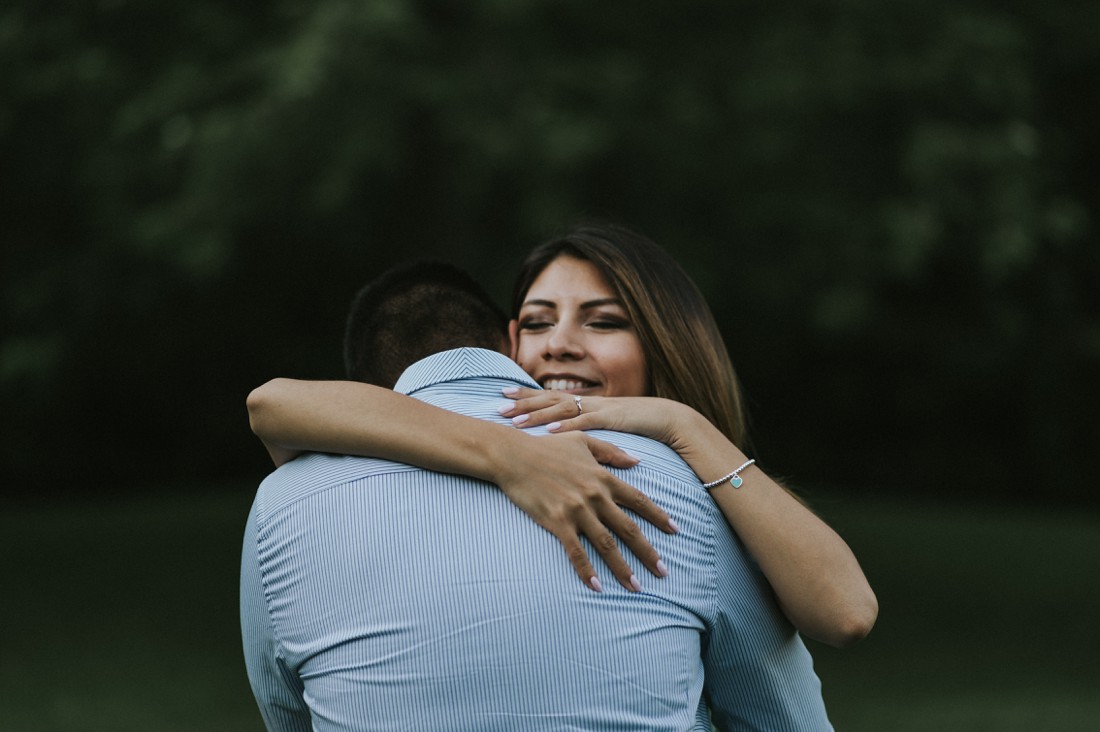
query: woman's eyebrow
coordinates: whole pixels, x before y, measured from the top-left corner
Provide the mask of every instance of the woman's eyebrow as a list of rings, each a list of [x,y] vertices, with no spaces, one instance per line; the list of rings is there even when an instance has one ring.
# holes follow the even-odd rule
[[[622,307],[622,303],[617,297],[609,297],[588,301],[581,303],[580,308],[585,310],[608,305],[612,305]]]
[[[586,310],[607,305],[613,305],[622,307],[622,303],[617,297],[608,297],[582,302],[579,307]],[[524,302],[521,307],[545,307],[553,309],[557,309],[558,305],[554,301],[539,299],[532,299]]]
[[[551,308],[556,308],[557,306],[555,302],[547,300],[537,299],[532,299],[524,302],[521,307],[535,306]]]

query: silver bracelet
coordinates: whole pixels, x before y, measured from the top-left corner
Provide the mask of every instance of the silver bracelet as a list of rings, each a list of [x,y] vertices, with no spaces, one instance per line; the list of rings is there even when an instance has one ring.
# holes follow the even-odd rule
[[[740,488],[744,480],[740,477],[739,473],[755,463],[755,459],[749,459],[749,460],[721,478],[712,482],[703,484],[703,487],[708,490],[712,489],[728,481],[729,481],[734,488]]]

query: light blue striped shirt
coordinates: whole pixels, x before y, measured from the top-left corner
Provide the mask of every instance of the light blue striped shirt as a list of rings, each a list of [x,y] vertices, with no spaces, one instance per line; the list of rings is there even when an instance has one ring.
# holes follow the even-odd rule
[[[596,594],[579,582],[556,539],[533,522],[491,484],[381,460],[317,454],[303,456],[279,468],[261,484],[248,520],[242,554],[241,619],[248,675],[269,730],[422,730],[426,732],[516,730],[709,730],[707,703],[719,730],[830,730],[812,660],[799,637],[778,612],[766,583],[691,470],[666,446],[635,435],[594,433],[642,459],[638,467],[613,472],[640,488],[679,523],[680,534],[669,536],[640,521],[641,528],[667,564],[671,576],[659,579],[640,572],[645,592],[632,594],[619,586],[592,547],[586,547],[606,590]],[[504,385],[537,386],[511,360],[490,351],[461,349],[435,355],[409,367],[395,388],[417,398],[460,413],[508,424],[498,413]]]

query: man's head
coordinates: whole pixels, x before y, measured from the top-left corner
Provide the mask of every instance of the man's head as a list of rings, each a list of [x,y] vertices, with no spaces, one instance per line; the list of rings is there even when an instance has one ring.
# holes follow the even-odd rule
[[[354,298],[346,325],[344,347],[346,372],[349,379],[392,388],[403,371],[414,362],[438,352],[458,347],[478,347],[508,353],[507,316],[472,278],[457,267],[441,262],[424,261],[395,267],[385,272],[362,289]]]

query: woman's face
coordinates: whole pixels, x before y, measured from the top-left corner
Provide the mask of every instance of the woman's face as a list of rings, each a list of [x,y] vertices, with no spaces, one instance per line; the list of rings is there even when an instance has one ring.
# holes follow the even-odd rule
[[[515,320],[511,323],[514,357],[518,364],[546,389],[560,390],[579,395],[622,396],[644,396],[649,392],[642,344],[623,306],[599,271],[591,262],[562,254],[550,263],[533,282]]]

